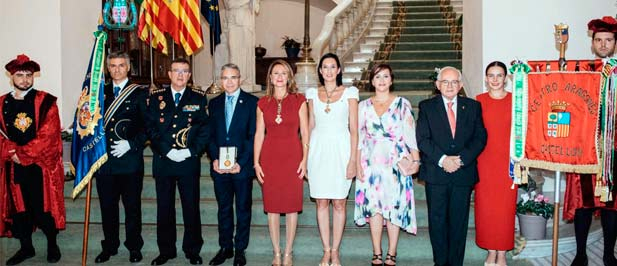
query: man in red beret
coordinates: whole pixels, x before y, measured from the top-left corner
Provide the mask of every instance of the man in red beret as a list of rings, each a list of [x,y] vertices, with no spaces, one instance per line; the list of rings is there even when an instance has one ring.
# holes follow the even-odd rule
[[[617,207],[614,200],[617,195],[614,189],[610,192],[612,195],[612,201],[606,202],[601,202],[599,197],[595,197],[596,175],[567,173],[567,183],[564,201],[564,208],[563,215],[566,220],[573,220],[577,247],[577,253],[571,265],[575,266],[582,265],[588,265],[588,259],[586,253],[587,241],[593,214],[596,210],[600,210],[603,232],[604,244],[603,259],[604,265],[617,266],[617,260],[614,255],[615,244],[617,237]],[[601,19],[597,19],[591,20],[588,24],[588,28],[592,33],[592,49],[596,57],[603,60],[604,62],[614,55],[617,33],[617,20],[611,16],[606,16]],[[617,169],[613,169],[613,176],[615,173]]]
[[[20,240],[21,247],[13,256],[6,261],[6,265],[16,265],[35,255],[32,239],[33,228],[39,227],[47,237],[47,261],[51,263],[59,262],[61,255],[56,239],[59,230],[64,229],[66,220],[63,192],[64,180],[59,114],[55,96],[33,88],[33,75],[40,70],[40,66],[25,55],[20,55],[5,66],[10,75],[14,90],[0,97],[0,236],[12,236]]]
[[[588,23],[588,28],[592,33],[592,47],[593,51],[597,58],[608,58],[613,56],[615,52],[615,48],[617,33],[617,18],[606,16],[601,19],[594,19]]]

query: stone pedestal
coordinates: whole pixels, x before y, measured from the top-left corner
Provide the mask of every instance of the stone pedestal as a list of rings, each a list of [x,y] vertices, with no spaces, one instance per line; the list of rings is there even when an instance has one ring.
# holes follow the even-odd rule
[[[314,62],[296,62],[297,71],[295,76],[295,80],[298,87],[298,92],[304,93],[307,88],[316,88],[318,85],[318,79],[316,70],[317,64]]]

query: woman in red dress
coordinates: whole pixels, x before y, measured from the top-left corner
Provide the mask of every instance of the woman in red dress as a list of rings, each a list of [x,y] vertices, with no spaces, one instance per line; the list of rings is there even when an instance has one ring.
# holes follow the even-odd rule
[[[485,71],[485,79],[488,92],[479,95],[475,98],[481,103],[483,119],[488,135],[486,147],[478,158],[479,181],[475,187],[475,212],[476,242],[479,247],[489,250],[484,265],[506,265],[506,251],[514,248],[514,229],[516,205],[517,190],[509,176],[509,150],[511,119],[511,108],[512,98],[510,93],[505,90],[507,68],[504,63],[496,61],[489,64]]]
[[[307,106],[305,97],[297,92],[297,88],[294,80],[292,68],[284,60],[276,60],[269,66],[266,93],[258,102],[254,148],[254,165],[257,177],[262,186],[264,209],[268,216],[269,233],[272,241],[274,257],[271,265],[281,265],[281,254],[279,245],[280,233],[280,213],[286,214],[286,244],[282,265],[292,265],[292,251],[298,219],[298,212],[302,211],[303,189],[303,179],[306,173],[306,164],[309,139]]]

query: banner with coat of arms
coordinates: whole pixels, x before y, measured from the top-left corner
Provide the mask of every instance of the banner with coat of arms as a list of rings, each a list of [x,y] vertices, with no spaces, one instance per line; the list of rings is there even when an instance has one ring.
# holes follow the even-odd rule
[[[599,93],[601,76],[599,72],[558,72],[544,73],[530,72],[528,76],[529,91],[528,102],[528,119],[527,134],[525,146],[525,158],[520,165],[558,171],[585,173],[595,173],[599,172],[597,141],[599,122]]]
[[[103,123],[104,105],[104,77],[105,43],[107,39],[107,35],[101,28],[94,34],[96,38],[85,78],[83,83],[75,114],[73,125],[73,139],[71,151],[71,171],[75,174],[74,188],[71,197],[76,198],[79,194],[87,185],[90,181],[93,175],[107,160],[105,130]]]
[[[535,61],[528,64],[521,63],[512,69],[515,81],[513,91],[514,96],[519,95],[523,96],[521,101],[513,103],[513,117],[518,117],[521,122],[518,126],[513,124],[512,138],[511,149],[511,158],[516,178],[521,176],[521,168],[531,167],[556,171],[599,174],[601,168],[600,160],[601,128],[600,122],[601,104],[601,71],[602,63],[593,61],[581,63],[577,62],[568,62],[568,71],[550,71],[551,66],[557,69],[556,62],[546,61]],[[518,120],[513,119],[513,123]]]

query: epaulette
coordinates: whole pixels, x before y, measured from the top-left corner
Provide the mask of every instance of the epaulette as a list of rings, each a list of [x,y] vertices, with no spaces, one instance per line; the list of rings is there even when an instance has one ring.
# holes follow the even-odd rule
[[[199,88],[193,87],[191,87],[191,89],[192,91],[201,95],[204,96],[206,95],[206,92],[203,90]]]
[[[150,95],[157,94],[165,91],[165,88],[158,88],[156,85],[152,84],[150,86]]]

